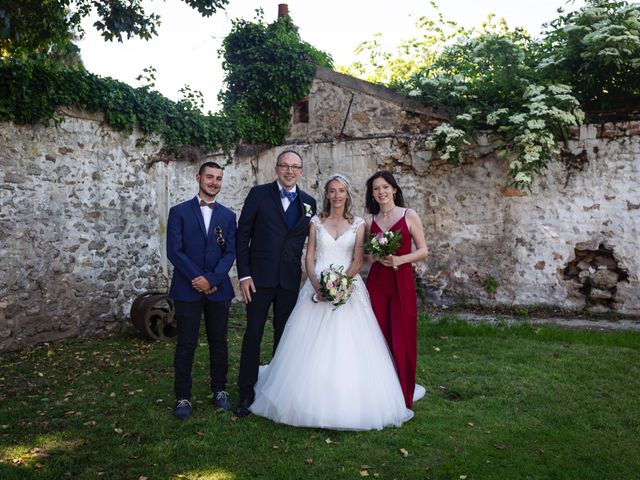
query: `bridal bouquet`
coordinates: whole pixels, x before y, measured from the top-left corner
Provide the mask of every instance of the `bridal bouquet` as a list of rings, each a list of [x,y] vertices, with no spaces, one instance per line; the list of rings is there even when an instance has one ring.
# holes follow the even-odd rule
[[[371,234],[363,246],[364,251],[370,254],[375,258],[380,258],[395,254],[401,243],[402,239],[402,234],[398,231],[389,231],[385,232],[380,232],[376,234]]]
[[[341,305],[345,304],[353,291],[354,286],[353,281],[353,277],[348,276],[343,272],[344,266],[334,266],[333,264],[320,272],[320,290],[325,299],[334,306],[334,310]],[[319,301],[315,293],[311,299],[315,304]]]

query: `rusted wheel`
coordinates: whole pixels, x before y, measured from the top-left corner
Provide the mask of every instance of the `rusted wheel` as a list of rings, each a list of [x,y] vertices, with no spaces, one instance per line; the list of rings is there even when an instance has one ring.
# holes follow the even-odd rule
[[[166,293],[158,292],[147,292],[137,297],[132,304],[130,315],[133,324],[138,331],[145,336],[151,339],[158,340],[165,340],[176,335],[177,333],[173,302]]]

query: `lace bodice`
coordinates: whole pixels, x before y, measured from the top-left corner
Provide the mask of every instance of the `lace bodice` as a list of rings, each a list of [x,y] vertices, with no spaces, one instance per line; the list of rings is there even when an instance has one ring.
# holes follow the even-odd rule
[[[353,260],[353,255],[356,238],[356,234],[359,227],[364,224],[364,220],[360,217],[356,217],[351,225],[336,239],[326,230],[317,216],[314,216],[311,220],[316,229],[316,252],[315,273],[317,275],[325,268],[332,264],[344,266],[345,271],[349,268]]]

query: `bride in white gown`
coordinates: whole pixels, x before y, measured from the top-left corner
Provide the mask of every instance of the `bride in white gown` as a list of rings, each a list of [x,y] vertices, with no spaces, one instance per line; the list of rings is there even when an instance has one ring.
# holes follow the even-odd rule
[[[358,272],[362,266],[365,221],[350,214],[351,198],[348,181],[342,175],[335,175],[326,183],[323,213],[311,219],[306,258],[307,272],[312,272],[299,294],[296,306],[289,318],[277,350],[270,364],[261,368],[258,381],[255,387],[255,399],[249,410],[256,414],[288,425],[347,430],[381,429],[387,426],[399,426],[413,415],[406,407],[391,355],[371,307],[367,290]],[[313,303],[312,296],[319,293],[319,273],[331,264],[344,266],[346,274],[354,277],[355,288],[347,302],[337,308],[325,301]]]

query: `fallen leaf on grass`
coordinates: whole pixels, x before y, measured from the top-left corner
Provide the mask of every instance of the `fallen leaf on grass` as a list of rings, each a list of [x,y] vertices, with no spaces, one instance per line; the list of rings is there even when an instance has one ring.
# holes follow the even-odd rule
[[[434,347],[434,349],[436,352],[440,352],[441,351],[439,347]]]
[[[368,470],[372,468],[371,466],[365,465],[361,465],[360,468],[359,472],[361,476],[366,477],[364,476],[369,476],[369,474]],[[376,476],[378,475],[373,475]]]
[[[468,426],[472,428],[475,427],[475,423],[472,422],[468,422]]]
[[[326,438],[325,441],[325,443],[330,444],[334,442],[330,439],[330,438]]]
[[[305,459],[305,464],[308,465],[312,465],[313,463],[313,462],[312,458],[309,458]]]
[[[205,434],[205,433],[201,431],[197,431],[196,434],[196,435],[200,436],[204,436]]]
[[[148,480],[148,477],[144,476],[140,476],[139,475],[138,480]]]
[[[114,430],[116,433],[121,434],[123,433],[123,429],[119,428],[115,428]]]
[[[494,448],[498,449],[499,450],[504,450],[508,447],[506,445],[502,444],[494,444]]]
[[[409,452],[404,448],[400,448],[399,451],[404,457],[407,457],[409,454]]]
[[[467,479],[467,475],[460,475],[459,478],[459,480],[465,480]]]

